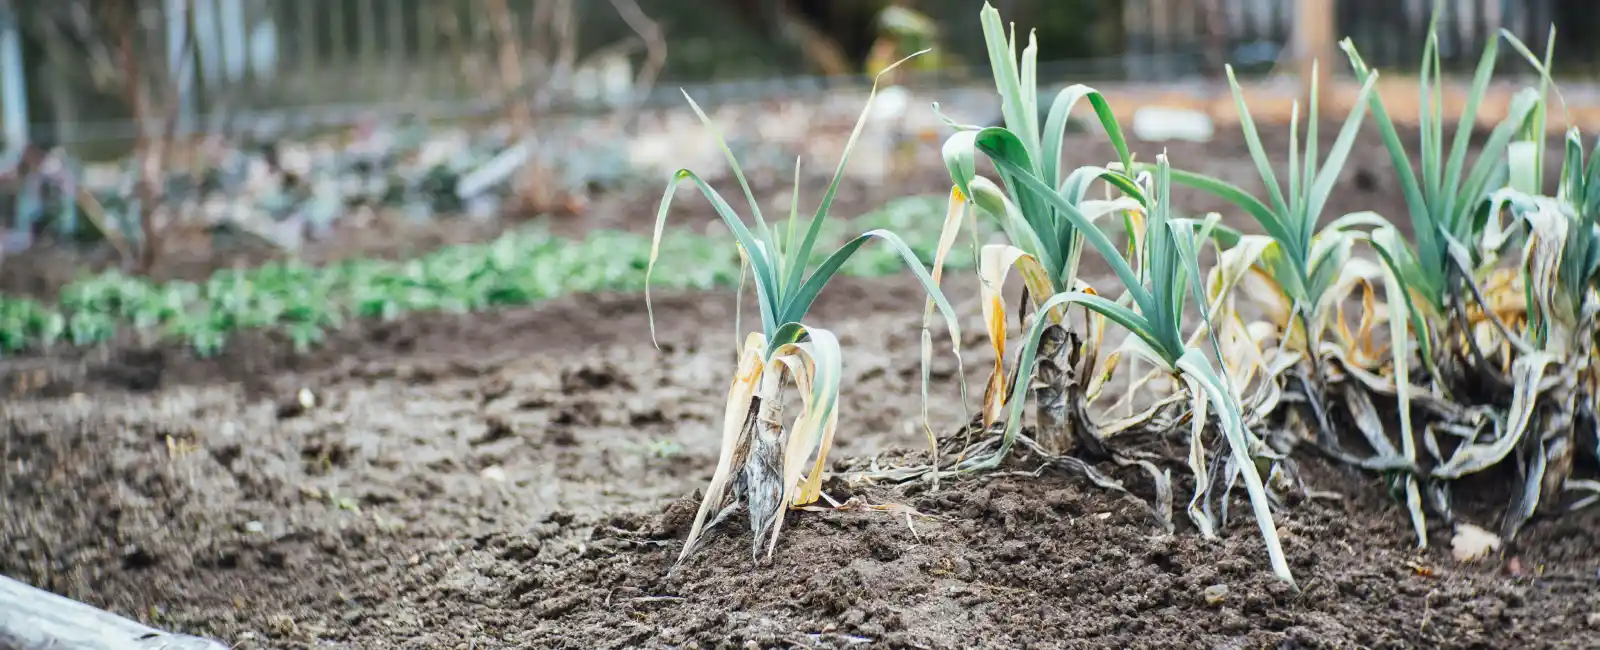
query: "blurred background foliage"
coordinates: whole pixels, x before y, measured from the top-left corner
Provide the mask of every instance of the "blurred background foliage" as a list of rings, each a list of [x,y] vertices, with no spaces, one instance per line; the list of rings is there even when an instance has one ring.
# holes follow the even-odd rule
[[[501,21],[530,49],[547,40],[551,8],[570,7],[573,33],[561,35],[580,68],[599,69],[619,57],[637,71],[649,56],[630,21],[611,1],[503,0],[504,11],[490,11],[484,0],[7,0],[20,35],[32,140],[61,142],[131,139],[132,107],[114,82],[118,40],[107,21],[125,12],[136,14],[140,29],[133,47],[152,65],[179,61],[178,51],[192,47],[195,64],[181,69],[185,114],[238,122],[283,120],[292,112],[355,114],[355,108],[403,104],[440,116],[471,112],[468,98],[479,99],[500,61],[483,45],[496,39]],[[972,25],[983,0],[629,0],[669,41],[658,75],[664,86],[866,73],[892,55],[936,46],[936,55],[917,64],[945,72],[942,83],[962,82],[984,59],[982,37]],[[998,9],[1021,29],[1037,31],[1041,61],[1086,80],[1111,78],[1164,79],[1219,72],[1223,60],[1261,73],[1286,58],[1299,0],[993,0]],[[1589,0],[1445,0],[1453,26],[1442,38],[1450,59],[1469,59],[1502,25],[1538,48],[1551,21],[1566,25],[1600,25],[1600,4]],[[1413,67],[1426,19],[1425,2],[1394,0],[1337,0],[1337,33],[1357,36],[1374,65]],[[1574,28],[1559,36],[1557,69],[1575,75],[1590,74],[1600,59],[1600,41],[1591,30]],[[185,46],[182,15],[193,23],[193,36]]]
[[[192,13],[196,61],[186,95],[189,110],[199,113],[287,110],[302,107],[326,109],[352,105],[434,102],[447,112],[453,100],[479,94],[477,76],[492,74],[493,62],[469,62],[496,29],[481,0],[196,0]],[[938,65],[960,67],[982,62],[983,46],[977,30],[949,28],[969,23],[982,3],[971,0],[854,0],[850,2],[819,0],[638,0],[637,7],[659,24],[670,43],[660,78],[673,84],[816,75],[861,74],[884,34],[899,36],[901,55],[938,44]],[[35,140],[71,141],[105,139],[127,134],[112,125],[129,119],[133,111],[114,83],[118,40],[106,20],[123,10],[134,9],[142,26],[135,46],[145,59],[158,63],[183,41],[172,22],[175,2],[168,0],[13,0],[27,81],[28,110]],[[1049,2],[1000,1],[1021,27],[1038,29],[1042,61],[1086,60],[1121,51],[1124,39],[1122,0],[1053,0]],[[577,30],[572,39],[577,59],[601,61],[618,54],[641,66],[645,55],[629,25],[608,1],[571,2]],[[507,13],[526,44],[534,40],[540,1],[508,0]],[[909,34],[879,17],[888,8],[923,19],[925,34]]]

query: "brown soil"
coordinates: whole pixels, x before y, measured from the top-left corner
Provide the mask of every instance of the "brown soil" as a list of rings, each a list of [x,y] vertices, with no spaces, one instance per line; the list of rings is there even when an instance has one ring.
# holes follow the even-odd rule
[[[661,349],[653,348],[640,296],[578,296],[531,308],[460,317],[424,315],[342,331],[313,356],[296,356],[269,334],[235,340],[221,359],[195,360],[179,348],[111,348],[0,362],[6,435],[0,441],[0,573],[158,626],[213,637],[242,648],[1009,648],[1594,647],[1600,644],[1600,517],[1594,509],[1530,525],[1516,548],[1482,564],[1460,565],[1450,558],[1448,530],[1435,530],[1430,551],[1414,552],[1405,520],[1376,477],[1305,461],[1313,487],[1342,496],[1299,501],[1278,516],[1299,593],[1274,581],[1253,524],[1237,513],[1223,540],[1205,541],[1183,524],[1173,536],[1154,530],[1140,506],[1057,472],[1023,475],[1035,466],[1020,457],[1006,470],[941,485],[828,487],[832,497],[896,508],[790,513],[773,562],[752,566],[747,533],[721,536],[675,576],[666,576],[715,459],[720,403],[732,362],[731,295],[679,293],[656,297]],[[836,466],[881,454],[902,458],[921,449],[917,322],[922,300],[913,282],[845,279],[825,292],[812,317],[838,333],[848,353]],[[952,358],[937,345],[930,418],[941,431],[964,420]],[[963,313],[969,387],[982,389],[982,336],[971,291],[955,289]],[[1139,494],[1148,494],[1148,478],[1106,467]],[[1363,202],[1396,210],[1392,188]],[[1224,166],[1221,144],[1207,164]]]

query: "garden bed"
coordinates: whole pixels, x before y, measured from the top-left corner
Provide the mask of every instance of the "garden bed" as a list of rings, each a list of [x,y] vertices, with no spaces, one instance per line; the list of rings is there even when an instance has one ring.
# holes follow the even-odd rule
[[[711,470],[734,341],[732,292],[660,291],[654,304],[661,349],[652,348],[642,296],[633,293],[573,295],[467,315],[420,312],[348,323],[306,355],[272,330],[242,332],[208,360],[181,342],[116,342],[78,349],[65,346],[0,363],[6,417],[0,495],[0,573],[168,630],[205,635],[242,648],[1023,647],[1580,647],[1600,634],[1600,516],[1593,510],[1533,523],[1503,555],[1465,566],[1451,559],[1449,530],[1434,530],[1431,550],[1415,553],[1404,512],[1386,495],[1381,478],[1302,459],[1317,494],[1277,513],[1284,547],[1303,591],[1294,593],[1267,570],[1260,536],[1240,514],[1221,542],[1205,542],[1182,520],[1173,536],[1159,532],[1139,505],[1052,469],[1035,478],[1025,456],[998,472],[927,486],[826,486],[847,510],[791,513],[772,564],[751,566],[748,534],[721,536],[673,577],[666,576]],[[910,279],[849,279],[830,285],[810,317],[839,333],[846,355],[837,465],[923,454],[917,318],[923,299]],[[1328,212],[1376,208],[1403,222],[1397,188],[1382,185],[1388,158],[1370,138],[1350,164]],[[1174,161],[1254,187],[1242,142],[1167,146]],[[964,320],[969,387],[982,386],[983,341],[973,277],[963,269],[946,282]],[[936,352],[931,420],[946,433],[969,417],[957,398],[953,360]],[[610,220],[637,232],[653,214],[653,198]],[[1074,160],[1104,159],[1103,145],[1088,139],[1066,149]],[[1146,497],[1146,477],[1113,466],[1103,469]],[[931,168],[908,184],[937,190],[944,181]],[[1185,211],[1221,209],[1195,197]],[[1463,511],[1504,505],[1463,503]]]

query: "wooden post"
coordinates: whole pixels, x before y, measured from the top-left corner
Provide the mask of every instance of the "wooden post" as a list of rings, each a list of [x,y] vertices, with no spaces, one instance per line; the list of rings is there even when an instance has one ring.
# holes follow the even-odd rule
[[[1332,90],[1327,83],[1330,73],[1337,65],[1338,52],[1336,48],[1334,0],[1297,0],[1296,15],[1296,39],[1299,45],[1298,60],[1302,101],[1309,101],[1311,85],[1314,81],[1321,90],[1319,97],[1322,104],[1319,109],[1327,109],[1332,95]]]
[[[29,128],[27,110],[27,98],[26,69],[22,54],[21,35],[16,13],[12,7],[10,0],[0,0],[0,125],[4,131],[4,147],[21,148],[29,139]]]
[[[165,632],[0,575],[0,647],[9,650],[40,650],[62,648],[91,650],[228,650],[225,645],[203,638]]]
[[[187,4],[195,0],[167,0],[165,4],[166,62],[166,74],[153,77],[167,80],[175,92],[174,100],[176,113],[173,117],[180,126],[176,132],[186,135],[196,132],[200,127],[201,111],[198,94],[201,68],[215,67],[219,73],[223,72],[223,50],[214,48],[208,53],[196,49],[196,10],[199,4]],[[216,44],[216,4],[213,0],[205,3],[205,28],[212,44]],[[132,17],[132,30],[141,30],[140,18]],[[145,84],[143,79],[128,78],[126,84]],[[185,64],[190,56],[195,58],[196,64]],[[130,8],[136,16],[138,9]]]

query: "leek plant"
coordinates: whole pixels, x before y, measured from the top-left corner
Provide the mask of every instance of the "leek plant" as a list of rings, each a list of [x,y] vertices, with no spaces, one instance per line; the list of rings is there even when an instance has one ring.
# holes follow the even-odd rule
[[[1600,443],[1595,443],[1596,414],[1600,412],[1600,375],[1596,375],[1597,324],[1600,302],[1600,157],[1590,152],[1587,163],[1580,133],[1572,128],[1564,140],[1564,162],[1556,197],[1539,196],[1518,182],[1496,197],[1512,220],[1506,228],[1494,222],[1484,243],[1488,253],[1517,249],[1514,281],[1489,298],[1496,316],[1516,324],[1513,334],[1522,338],[1530,350],[1519,352],[1515,346],[1497,344],[1497,331],[1485,327],[1466,334],[1490,363],[1509,364],[1513,385],[1504,434],[1491,440],[1465,440],[1434,473],[1447,479],[1486,469],[1513,455],[1517,458],[1519,485],[1501,523],[1501,536],[1511,539],[1536,512],[1553,510],[1563,490],[1595,487],[1592,482],[1569,484],[1582,430],[1587,432],[1591,455],[1600,456]],[[1529,157],[1521,157],[1511,175],[1538,181]]]
[[[786,506],[801,506],[819,499],[826,459],[837,429],[842,352],[835,334],[804,322],[812,303],[845,263],[870,240],[879,240],[900,255],[944,315],[959,363],[959,326],[953,309],[912,249],[891,231],[878,229],[855,236],[812,268],[813,252],[841,181],[850,152],[863,129],[877,91],[876,83],[847,142],[834,177],[809,222],[801,223],[798,204],[798,167],[786,233],[767,223],[740,166],[713,123],[686,93],[689,104],[716,138],[745,194],[751,215],[748,222],[719,193],[688,168],[677,171],[659,206],[647,275],[654,270],[665,223],[675,190],[682,181],[696,185],[731,231],[753,282],[760,313],[760,330],[748,333],[737,351],[737,366],[727,400],[717,466],[675,567],[704,545],[706,533],[739,511],[748,515],[752,532],[752,560],[759,560],[764,546],[770,558],[778,540]],[[793,382],[801,399],[800,410],[789,427],[783,426],[783,391],[786,378]],[[926,383],[928,359],[925,346],[923,379]],[[879,73],[879,79],[894,68],[898,62]]]
[[[1015,379],[1006,381],[998,360],[985,397],[985,418],[1005,416],[999,445],[989,454],[967,458],[960,467],[974,469],[997,466],[1020,437],[1024,403],[1034,388],[1041,436],[1068,437],[1048,430],[1065,424],[1087,452],[1104,452],[1105,440],[1083,407],[1099,348],[1072,332],[1064,314],[1072,307],[1084,308],[1091,340],[1103,318],[1131,333],[1124,348],[1160,367],[1188,391],[1190,429],[1188,462],[1197,484],[1187,512],[1204,536],[1215,536],[1219,521],[1208,506],[1212,477],[1203,437],[1213,413],[1230,449],[1226,485],[1243,480],[1275,574],[1292,583],[1258,464],[1272,454],[1245,424],[1241,407],[1225,371],[1219,371],[1200,348],[1190,347],[1184,335],[1184,312],[1191,296],[1204,308],[1197,250],[1216,224],[1215,216],[1203,222],[1173,217],[1170,204],[1171,167],[1164,155],[1158,157],[1153,176],[1132,177],[1132,156],[1106,101],[1098,93],[1079,85],[1064,90],[1053,103],[1042,135],[1037,125],[1035,72],[1036,46],[1030,41],[1017,65],[1015,33],[1007,37],[995,8],[986,5],[981,15],[1007,127],[964,128],[947,141],[943,153],[957,190],[999,221],[1010,243],[986,245],[979,254],[985,319],[998,356],[1003,350],[1005,318],[999,291],[1010,268],[1022,273],[1034,311],[1015,362]],[[1059,160],[1066,117],[1080,97],[1087,97],[1119,154],[1118,168],[1086,167],[1065,173]],[[1076,276],[1085,243],[1105,260],[1122,285],[1119,297],[1110,299]],[[1132,242],[1127,258],[1096,221],[1105,214],[1119,214]],[[993,164],[1006,189],[976,175],[976,158],[979,153]],[[1123,196],[1093,205],[1085,195],[1098,182]],[[1131,460],[1112,453],[1113,459],[1128,465]],[[1042,446],[1045,456],[1061,457]]]
[[[1007,313],[1001,294],[1007,272],[1014,266],[1023,277],[1029,295],[1039,302],[1059,293],[1088,289],[1077,276],[1086,237],[1105,237],[1092,223],[1113,212],[1128,218],[1143,208],[1144,192],[1129,175],[1112,169],[1090,166],[1072,169],[1062,165],[1062,143],[1072,111],[1081,100],[1088,99],[1119,155],[1122,171],[1131,165],[1131,152],[1104,96],[1090,88],[1077,84],[1058,92],[1041,126],[1036,71],[1037,45],[1030,39],[1018,65],[1015,34],[1008,37],[997,10],[986,4],[981,19],[995,81],[1001,97],[1005,127],[961,127],[943,146],[945,161],[957,189],[952,196],[968,200],[997,221],[1016,254],[983,253],[980,266],[985,324],[995,359],[984,397],[983,424],[986,429],[994,425],[1008,398],[1008,377],[1005,371]],[[1099,436],[1086,414],[1082,391],[1073,389],[1096,372],[1099,327],[1091,323],[1088,340],[1067,331],[1066,310],[1044,311],[1050,342],[1036,375],[1022,380],[1034,388],[1038,422],[1037,442],[1051,455],[1065,455],[1079,445],[1096,454],[1104,454]],[[998,170],[1005,189],[976,174],[976,155],[981,142],[1013,148],[1007,155],[1019,162],[1018,168]],[[1019,174],[1057,189],[1066,208],[1061,208],[1023,188]],[[1126,195],[1109,201],[1087,198],[1098,180],[1118,189]],[[947,223],[947,227],[960,227],[957,221]]]
[[[1539,90],[1527,87],[1514,96],[1504,117],[1484,141],[1476,160],[1468,167],[1469,141],[1498,56],[1498,40],[1487,43],[1472,80],[1452,144],[1446,152],[1437,29],[1442,4],[1436,5],[1422,60],[1418,120],[1421,142],[1417,173],[1381,98],[1374,94],[1368,101],[1404,195],[1414,241],[1408,243],[1394,226],[1377,227],[1367,237],[1382,261],[1389,313],[1390,363],[1365,367],[1343,358],[1343,373],[1373,394],[1393,399],[1399,418],[1398,432],[1390,433],[1364,398],[1351,400],[1350,415],[1376,455],[1364,464],[1385,470],[1407,507],[1419,547],[1427,547],[1426,508],[1447,521],[1455,519],[1450,504],[1450,481],[1496,464],[1522,436],[1526,423],[1504,416],[1526,402],[1526,383],[1538,380],[1529,361],[1514,380],[1506,377],[1482,354],[1473,334],[1489,329],[1520,358],[1534,350],[1497,313],[1482,281],[1493,258],[1484,247],[1486,225],[1500,203],[1490,197],[1510,181],[1506,153],[1542,102]],[[1348,39],[1341,43],[1358,80],[1365,82],[1375,75]],[[1413,343],[1425,374],[1419,386],[1409,369]],[[1390,438],[1397,433],[1401,444],[1398,458]],[[1505,391],[1514,384],[1524,384],[1523,389]],[[1509,405],[1502,395],[1515,392]]]
[[[1364,74],[1355,105],[1347,116],[1325,160],[1318,161],[1319,137],[1318,87],[1312,83],[1304,152],[1300,148],[1299,104],[1292,106],[1287,178],[1281,183],[1259,135],[1231,66],[1226,70],[1247,145],[1266,191],[1265,201],[1220,179],[1185,171],[1174,172],[1174,180],[1228,201],[1255,221],[1265,235],[1245,235],[1226,229],[1218,229],[1218,261],[1209,278],[1207,294],[1219,337],[1230,344],[1221,360],[1237,381],[1235,389],[1242,392],[1257,374],[1262,383],[1247,402],[1253,421],[1264,422],[1282,402],[1287,378],[1297,379],[1299,401],[1309,406],[1319,447],[1334,457],[1374,469],[1405,471],[1414,466],[1416,452],[1410,436],[1403,437],[1399,451],[1382,434],[1369,434],[1376,456],[1361,459],[1343,451],[1330,423],[1327,383],[1345,374],[1337,368],[1352,364],[1369,369],[1382,362],[1381,347],[1374,342],[1373,327],[1379,320],[1372,283],[1394,279],[1381,264],[1355,256],[1356,245],[1400,242],[1398,231],[1384,217],[1369,211],[1339,216],[1319,230],[1324,208],[1360,130],[1378,73]],[[1376,421],[1365,390],[1341,381],[1337,391],[1362,429]],[[1364,309],[1360,326],[1352,334],[1343,315],[1345,301],[1362,288]],[[1241,292],[1263,313],[1266,320],[1247,324],[1233,300]],[[1408,503],[1414,506],[1419,540],[1426,540],[1416,481],[1407,479]],[[1396,373],[1404,371],[1406,358],[1399,354]],[[1337,341],[1326,340],[1333,324]]]
[[[1510,403],[1504,405],[1505,429],[1497,438],[1464,440],[1433,474],[1447,479],[1487,469],[1512,456],[1516,459],[1518,486],[1500,524],[1501,537],[1511,539],[1536,512],[1556,510],[1562,490],[1600,491],[1596,482],[1571,479],[1575,456],[1583,438],[1588,440],[1590,456],[1600,457],[1600,436],[1596,436],[1596,413],[1600,411],[1600,379],[1595,362],[1600,275],[1600,156],[1586,151],[1579,130],[1570,127],[1563,141],[1563,164],[1554,197],[1541,195],[1552,51],[1548,47],[1542,62],[1509,32],[1507,39],[1541,75],[1540,111],[1534,115],[1525,137],[1508,148],[1509,186],[1495,194],[1478,251],[1482,264],[1475,274],[1488,277],[1485,298],[1462,337],[1476,364],[1510,375]],[[1512,328],[1508,335],[1488,323],[1491,319]],[[1515,263],[1509,268],[1495,263],[1504,257]]]
[[[1261,141],[1231,65],[1226,70],[1237,108],[1242,132],[1269,199],[1265,201],[1230,183],[1198,173],[1174,170],[1174,181],[1209,193],[1234,205],[1260,225],[1265,235],[1244,235],[1219,227],[1218,264],[1212,269],[1207,289],[1212,315],[1229,352],[1224,358],[1241,392],[1258,372],[1263,385],[1249,402],[1254,418],[1261,421],[1280,404],[1284,374],[1293,371],[1318,426],[1317,440],[1327,450],[1341,456],[1324,408],[1321,342],[1345,301],[1358,286],[1369,289],[1380,275],[1377,265],[1353,256],[1356,244],[1370,235],[1364,229],[1389,225],[1372,211],[1344,215],[1318,231],[1324,208],[1357,137],[1378,74],[1368,75],[1325,160],[1318,161],[1319,135],[1318,86],[1313,79],[1303,156],[1300,148],[1299,103],[1292,106],[1287,180],[1281,184]],[[1361,345],[1370,329],[1370,317],[1360,336],[1351,334],[1342,319],[1337,320],[1341,349],[1356,354],[1369,351]],[[1246,324],[1233,301],[1236,290],[1245,294],[1267,317],[1264,322]]]

